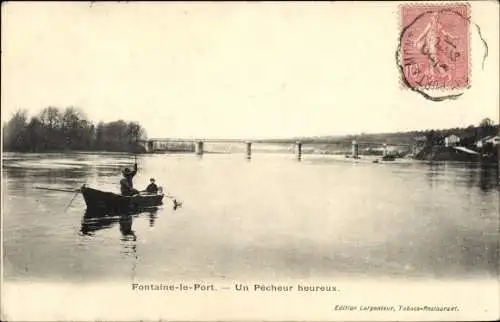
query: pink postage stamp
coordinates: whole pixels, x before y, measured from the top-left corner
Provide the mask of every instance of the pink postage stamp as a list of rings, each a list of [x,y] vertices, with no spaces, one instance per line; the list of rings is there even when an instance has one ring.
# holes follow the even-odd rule
[[[413,90],[424,91],[428,90],[451,91],[463,90],[470,85],[469,24],[469,4],[448,4],[412,4],[402,5],[400,9],[402,28],[400,40],[399,59],[403,84]]]

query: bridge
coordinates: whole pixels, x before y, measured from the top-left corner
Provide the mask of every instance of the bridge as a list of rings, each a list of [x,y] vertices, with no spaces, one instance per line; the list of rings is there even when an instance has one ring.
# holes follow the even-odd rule
[[[303,139],[222,139],[192,138],[188,139],[180,138],[152,138],[138,141],[145,149],[147,153],[154,153],[158,151],[166,150],[167,144],[183,144],[194,145],[194,154],[201,156],[206,152],[204,147],[206,143],[221,144],[240,144],[244,146],[246,159],[251,159],[252,153],[252,145],[257,144],[288,145],[292,145],[297,160],[301,160],[303,152],[304,145],[316,146],[320,145],[325,146],[335,146],[340,148],[353,157],[358,157],[361,147],[377,150],[382,150],[382,155],[389,155],[389,147],[408,151],[412,150],[409,144],[389,144],[377,142],[360,142],[356,140],[349,141],[345,140],[307,138]]]

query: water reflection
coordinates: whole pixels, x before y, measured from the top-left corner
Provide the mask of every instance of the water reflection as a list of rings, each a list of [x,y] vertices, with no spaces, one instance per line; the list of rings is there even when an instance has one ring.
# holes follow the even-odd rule
[[[14,178],[24,178],[28,176],[33,176],[49,182],[58,180],[61,178],[69,178],[76,179],[93,177],[110,176],[119,174],[123,166],[134,162],[120,154],[108,154],[100,155],[98,159],[96,155],[72,153],[62,154],[57,153],[37,154],[28,153],[20,154],[4,153],[2,156],[4,171],[8,172],[9,177]]]
[[[110,213],[92,210],[86,210],[83,216],[80,231],[83,235],[93,236],[96,231],[110,228],[118,223],[122,237],[128,240],[136,239],[135,231],[132,228],[133,218],[143,213],[147,213],[149,217],[149,223],[150,227],[154,227],[155,221],[157,217],[158,208],[141,209],[131,212],[116,214],[118,213]]]
[[[133,222],[135,218],[143,214],[147,214],[149,218],[149,226],[154,227],[157,216],[158,208],[154,207],[154,208],[143,209],[132,212],[118,214],[114,213],[109,213],[87,209],[83,216],[81,225],[80,234],[87,236],[93,236],[97,231],[111,228],[118,223],[119,229],[121,235],[120,240],[123,248],[122,253],[126,255],[131,255],[137,259],[137,235],[133,228]]]
[[[87,166],[83,166],[63,168],[45,168],[41,167],[37,168],[33,167],[11,166],[8,164],[4,165],[3,167],[5,171],[8,171],[9,177],[14,178],[24,178],[28,176],[33,177],[38,177],[48,182],[60,180],[60,178],[71,178],[76,179],[89,177],[92,173],[92,167]]]
[[[478,188],[485,193],[499,188],[500,184],[499,170],[498,165],[489,163],[462,163],[440,162],[429,162],[427,170],[426,177],[430,187],[434,188],[442,184],[464,185],[470,189]]]
[[[444,163],[436,162],[432,162],[428,164],[428,168],[426,173],[426,177],[428,180],[430,187],[433,188],[435,187],[437,182],[439,181],[441,176],[445,173],[445,169],[444,168],[445,164]]]
[[[132,215],[128,215],[124,216],[121,216],[119,220],[119,227],[121,234],[121,239],[123,249],[123,253],[127,255],[132,255],[137,258],[137,237],[134,230],[132,229],[133,217]]]
[[[500,184],[499,167],[495,164],[481,164],[480,171],[479,182],[479,186],[483,192],[487,192],[490,190],[499,188]]]
[[[157,218],[157,211],[153,211],[149,212],[149,225],[150,227],[154,227],[155,222]]]

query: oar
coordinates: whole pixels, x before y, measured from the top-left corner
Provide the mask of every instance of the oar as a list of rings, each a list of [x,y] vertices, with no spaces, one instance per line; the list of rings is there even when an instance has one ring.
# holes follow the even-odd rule
[[[41,187],[34,187],[35,189],[52,191],[67,192],[73,192],[74,194],[72,198],[68,204],[65,209],[65,213],[66,212],[68,208],[69,208],[76,197],[81,191],[81,189],[69,189],[71,188],[63,189],[59,188]]]

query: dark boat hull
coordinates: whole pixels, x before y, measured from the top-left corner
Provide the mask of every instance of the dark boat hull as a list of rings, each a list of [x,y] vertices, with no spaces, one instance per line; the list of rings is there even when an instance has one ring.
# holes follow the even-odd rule
[[[117,212],[129,211],[151,207],[161,206],[164,195],[162,194],[142,194],[131,196],[124,196],[110,192],[106,192],[86,187],[82,187],[81,192],[86,203],[87,209],[98,210],[105,210]]]

